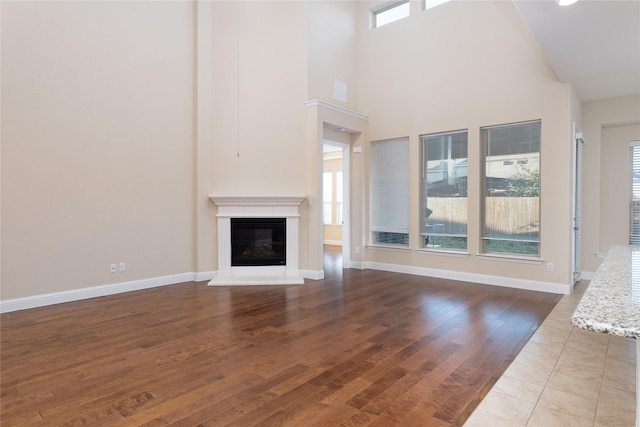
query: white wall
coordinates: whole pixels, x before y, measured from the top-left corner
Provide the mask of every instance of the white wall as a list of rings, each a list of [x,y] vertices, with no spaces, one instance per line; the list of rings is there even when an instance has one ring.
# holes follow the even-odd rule
[[[214,2],[213,43],[216,79],[214,83],[215,107],[213,118],[214,132],[212,142],[215,153],[212,163],[211,192],[222,195],[254,194],[289,195],[304,195],[306,183],[298,178],[304,175],[304,162],[297,160],[305,157],[304,134],[305,130],[306,72],[306,4],[302,2]]]
[[[624,243],[620,228],[628,225],[627,213],[628,209],[628,144],[630,139],[640,139],[638,128],[640,121],[640,95],[587,102],[582,104],[582,124],[585,143],[584,148],[582,249],[583,271],[594,273],[602,260],[597,254],[606,252],[612,243]]]
[[[356,87],[357,78],[356,59],[356,16],[358,12],[357,1],[313,1],[308,4],[308,99],[321,99],[356,111],[358,105]],[[346,104],[334,98],[334,83],[336,79],[345,82],[347,87]]]
[[[491,2],[455,1],[422,12],[413,4],[412,16],[379,28],[369,30],[367,12],[376,2],[360,2],[358,59],[359,73],[358,110],[369,116],[368,141],[406,136],[410,137],[410,221],[411,251],[367,250],[366,259],[373,262],[437,269],[566,285],[570,282],[571,254],[570,165],[571,161],[571,89],[569,84],[559,82],[512,2]],[[535,264],[479,259],[480,241],[480,140],[480,127],[538,119],[542,121],[541,173],[542,202],[541,227],[541,263]],[[469,129],[469,176],[468,257],[452,257],[418,253],[420,191],[419,134]],[[554,272],[546,272],[547,262],[554,262]]]
[[[193,127],[193,4],[186,2],[2,2],[2,93],[2,300],[175,274],[192,271]],[[109,263],[126,262],[126,272],[109,273]]]
[[[601,136],[600,165],[602,173],[600,184],[601,201],[600,206],[600,246],[605,252],[612,244],[629,244],[629,199],[630,183],[629,179],[630,173],[630,141],[640,141],[640,123],[633,125],[615,125],[602,127]]]

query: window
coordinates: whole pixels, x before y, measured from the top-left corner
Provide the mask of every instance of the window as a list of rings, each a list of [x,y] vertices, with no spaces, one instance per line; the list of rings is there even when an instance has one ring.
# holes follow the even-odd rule
[[[425,247],[466,250],[467,246],[467,198],[468,164],[467,152],[468,140],[467,131],[453,132],[421,136],[422,154],[423,224],[422,235]]]
[[[332,214],[333,192],[333,185],[332,172],[328,171],[323,173],[323,225],[332,225]]]
[[[448,2],[450,0],[423,0],[422,3],[422,9],[425,10],[435,7],[444,3]]]
[[[333,196],[334,190],[334,178],[333,180],[334,172],[332,171],[327,171],[323,172],[323,224],[328,226],[335,225],[339,226],[343,224],[343,199],[342,176],[342,171],[338,169],[335,173],[335,201]],[[333,220],[333,215],[334,201],[335,203],[335,223]]]
[[[336,173],[336,225],[343,225],[344,220],[343,217],[343,172],[339,169]]]
[[[532,256],[539,256],[540,252],[540,135],[541,125],[540,121],[481,128],[481,141],[484,152],[484,212],[482,228],[482,252],[487,253],[502,253]]]
[[[409,245],[408,227],[409,181],[409,138],[401,138],[392,140],[371,142],[371,156],[370,221],[371,241],[375,244],[390,244]]]
[[[408,0],[402,1],[393,1],[385,4],[380,8],[372,10],[372,28],[376,28],[396,21],[409,16],[410,10],[410,4]]]
[[[630,144],[630,188],[629,211],[629,244],[640,244],[640,141],[632,141]]]

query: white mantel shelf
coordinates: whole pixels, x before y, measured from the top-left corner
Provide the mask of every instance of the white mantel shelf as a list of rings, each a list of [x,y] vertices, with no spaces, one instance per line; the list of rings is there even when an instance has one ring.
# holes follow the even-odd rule
[[[300,196],[229,196],[209,195],[209,199],[218,207],[217,219],[218,229],[218,270],[215,277],[209,282],[209,286],[258,285],[295,285],[304,284],[304,280],[298,269],[299,247],[299,206],[306,197]],[[282,266],[271,266],[245,267],[231,266],[231,237],[230,226],[231,218],[251,218],[286,217],[286,264]]]
[[[283,207],[287,206],[292,207],[298,207],[306,197],[302,196],[227,196],[209,195],[209,199],[218,207],[240,206],[278,206]]]

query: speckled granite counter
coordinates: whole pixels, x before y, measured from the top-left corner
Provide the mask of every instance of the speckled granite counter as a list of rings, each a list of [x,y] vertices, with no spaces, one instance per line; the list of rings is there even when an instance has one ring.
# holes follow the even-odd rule
[[[580,328],[591,331],[636,339],[636,427],[640,427],[640,338],[640,293],[640,246],[632,246],[614,245],[609,250],[596,272],[571,318],[571,323]]]
[[[640,246],[627,246],[617,245],[611,247],[585,292],[571,319],[572,324],[583,329],[625,337],[640,338]]]

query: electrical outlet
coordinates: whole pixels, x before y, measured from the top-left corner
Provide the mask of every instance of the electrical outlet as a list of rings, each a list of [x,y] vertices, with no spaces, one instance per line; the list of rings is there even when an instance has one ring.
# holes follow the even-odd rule
[[[356,246],[355,249],[356,254],[359,254],[360,252],[360,247],[358,246]]]
[[[553,263],[549,262],[548,264],[547,262],[547,270],[548,272],[552,272],[554,270],[554,266]]]
[[[115,273],[116,271],[116,264],[110,264],[110,271],[111,273]]]
[[[120,262],[119,265],[119,270],[120,272],[124,272],[126,270],[126,266],[125,262]]]

